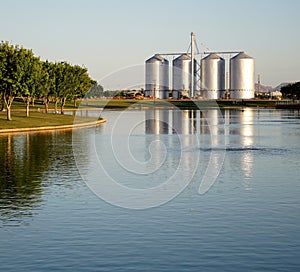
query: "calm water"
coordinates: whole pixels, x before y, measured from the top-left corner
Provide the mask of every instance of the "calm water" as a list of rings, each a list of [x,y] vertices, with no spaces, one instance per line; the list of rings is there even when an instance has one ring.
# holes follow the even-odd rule
[[[223,119],[216,110],[204,111],[174,111],[152,110],[129,111],[120,116],[120,112],[106,111],[101,114],[109,122],[95,129],[78,130],[74,135],[69,131],[12,135],[0,135],[0,271],[298,271],[300,263],[300,111],[244,109],[222,111]],[[81,174],[89,181],[94,179],[105,182],[106,174],[126,188],[148,190],[165,182],[179,169],[178,178],[187,178],[189,182],[179,195],[164,204],[153,208],[139,210],[127,209],[110,204],[95,195],[82,179]],[[210,164],[217,179],[205,194],[198,194],[199,186]],[[139,208],[140,200],[124,196],[124,202],[114,203],[120,206],[126,203]],[[106,191],[107,201],[111,201],[114,191]],[[161,194],[157,192],[148,198],[155,201]],[[82,112],[82,114],[97,115],[97,112]],[[166,187],[164,196],[171,190]],[[93,156],[96,150],[97,160]],[[101,165],[105,171],[99,170]]]

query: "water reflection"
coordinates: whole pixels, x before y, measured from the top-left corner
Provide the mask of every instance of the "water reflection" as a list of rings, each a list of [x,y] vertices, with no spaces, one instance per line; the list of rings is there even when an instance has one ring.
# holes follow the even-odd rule
[[[197,111],[193,110],[181,110],[183,111],[178,110],[174,110],[172,116],[172,129],[173,127],[172,133],[175,134],[181,134],[186,135],[191,134],[195,134],[196,125]]]
[[[218,151],[221,148],[226,146],[228,151],[232,151],[239,152],[238,164],[244,173],[246,179],[250,179],[252,176],[254,157],[253,148],[255,144],[254,139],[254,121],[255,111],[251,109],[233,110],[226,109],[221,111],[216,109],[202,110],[172,110],[153,109],[145,111],[145,134],[176,134],[181,136],[181,143],[184,147],[195,146],[196,142],[192,135],[199,136],[200,150]],[[210,157],[212,161],[217,159],[217,151]]]
[[[244,184],[245,190],[251,190],[253,189],[250,181],[253,176],[254,151],[259,148],[255,146],[254,138],[255,134],[254,127],[255,119],[254,121],[255,111],[252,109],[246,109],[240,110],[230,110],[228,113],[229,119],[227,119],[229,124],[230,144],[233,148],[237,147],[240,148],[239,156],[240,168],[243,171],[245,179],[244,180]]]
[[[221,111],[216,109],[204,110],[174,110],[153,109],[145,111],[145,134],[169,134],[192,135],[196,134],[201,135],[208,135],[212,138],[210,143],[212,147],[218,147],[220,144],[220,140],[223,141],[222,136],[227,136],[234,135],[238,137],[237,141],[230,143],[241,148],[249,148],[254,146],[254,119],[255,111],[251,109],[237,110],[223,110]]]
[[[9,135],[1,137],[0,146],[1,158],[3,158],[3,164],[0,165],[1,169],[0,184],[0,199],[1,203],[0,210],[0,216],[4,221],[13,218],[17,218],[24,215],[31,216],[31,210],[37,207],[41,201],[41,177],[43,172],[48,166],[48,157],[45,156],[47,143],[43,142],[37,145],[37,138],[29,134],[23,134],[21,135]]]
[[[146,111],[145,112],[145,130],[146,134],[169,134],[169,110],[155,109],[151,109]]]
[[[185,135],[198,134],[202,134],[219,135],[224,134],[224,130],[223,113],[219,110],[215,109],[205,110],[171,110],[157,109],[152,109],[145,111],[145,134],[180,134]]]
[[[253,157],[253,152],[249,152],[249,148],[254,147],[254,111],[251,109],[245,109],[242,111],[230,111],[231,117],[230,119],[233,124],[238,124],[238,126],[231,130],[231,134],[235,134],[239,136],[236,144],[237,144],[246,149],[248,149],[248,152],[243,152],[241,160],[241,167],[244,172],[246,177],[248,178],[252,177]]]
[[[229,123],[233,125],[230,130],[230,134],[235,135],[239,135],[240,137],[240,142],[241,146],[246,147],[252,147],[254,143],[253,139],[254,131],[254,111],[251,109],[246,109],[242,110],[231,110],[229,113],[230,119]]]
[[[1,135],[0,140],[0,156],[1,160],[0,169],[0,222],[5,224],[11,223],[15,220],[19,221],[26,217],[31,216],[39,209],[42,203],[42,192],[46,186],[49,187],[53,185],[66,186],[73,186],[72,176],[76,170],[72,146],[76,148],[82,159],[80,167],[88,170],[90,147],[89,129],[84,129],[72,139],[72,131],[66,131],[39,133],[26,133],[18,135]],[[255,146],[255,117],[257,112],[251,109],[237,110],[204,110],[200,111],[190,110],[176,110],[150,109],[137,115],[133,112],[124,118],[124,125],[128,124],[128,117],[138,119],[138,123],[144,121],[146,127],[138,128],[137,134],[153,134],[153,137],[144,138],[134,135],[132,145],[137,146],[132,150],[138,154],[137,158],[142,157],[142,162],[147,162],[151,158],[148,147],[144,152],[143,146],[149,147],[158,134],[166,148],[179,153],[179,145],[183,149],[194,152],[184,154],[181,167],[188,170],[191,166],[191,161],[196,162],[199,151],[206,160],[210,159],[213,165],[221,164],[218,155],[218,148],[224,144],[224,137],[227,141],[226,146],[228,151],[233,150],[236,155],[230,157],[231,165],[235,165],[237,171],[242,171],[246,180],[251,180],[253,174],[254,152],[250,150]],[[154,145],[152,151],[152,159],[149,164],[142,165],[141,170],[150,172],[158,167],[165,158],[162,153],[161,145]],[[166,169],[170,169],[179,163],[178,155],[170,156]],[[97,130],[97,134],[102,134],[106,126],[100,126]],[[206,149],[212,151],[217,151],[208,158],[205,152]],[[108,123],[112,123],[117,114],[111,113]],[[84,115],[95,114],[95,112],[90,113],[85,111]],[[251,188],[251,184],[245,184],[245,188]],[[225,127],[223,122],[222,117],[225,121]],[[128,156],[125,161],[129,161]]]
[[[53,171],[59,173],[59,166],[64,167],[70,163],[70,156],[65,154],[72,154],[71,142],[72,140],[70,132],[59,131],[61,132],[34,133],[14,134],[1,135],[0,140],[0,157],[2,162],[0,166],[0,225],[17,225],[23,222],[25,218],[30,217],[39,209],[42,204],[42,196],[43,186],[49,186],[49,184],[43,184],[48,174]]]

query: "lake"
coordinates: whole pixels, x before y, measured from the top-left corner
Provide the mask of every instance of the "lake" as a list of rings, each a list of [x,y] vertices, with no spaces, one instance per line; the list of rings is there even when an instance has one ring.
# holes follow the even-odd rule
[[[82,111],[78,114],[105,118],[107,123],[96,128],[49,132],[0,135],[0,271],[298,271],[300,263],[300,112],[295,110],[253,109],[204,110],[200,111],[182,110],[141,109],[137,110],[115,111]]]

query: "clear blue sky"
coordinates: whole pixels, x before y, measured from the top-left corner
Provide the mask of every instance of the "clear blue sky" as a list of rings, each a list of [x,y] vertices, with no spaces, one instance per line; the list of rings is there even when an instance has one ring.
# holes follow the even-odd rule
[[[92,77],[99,80],[106,75],[124,67],[139,64],[143,65],[144,61],[155,53],[160,52],[186,51],[189,44],[189,36],[191,31],[195,32],[200,51],[208,48],[215,51],[234,50],[243,50],[256,59],[256,75],[261,74],[262,84],[275,86],[282,82],[291,81],[300,81],[300,0],[253,0],[249,1],[235,0],[220,1],[214,0],[205,1],[199,0],[164,1],[112,0],[103,1],[91,0],[21,0],[9,1],[0,0],[0,39],[30,48],[43,59],[54,61],[64,60],[74,64],[84,64],[89,70]]]

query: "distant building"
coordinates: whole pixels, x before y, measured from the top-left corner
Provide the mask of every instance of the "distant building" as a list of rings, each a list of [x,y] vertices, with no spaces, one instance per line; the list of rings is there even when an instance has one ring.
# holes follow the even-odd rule
[[[274,92],[270,92],[270,97],[273,99],[281,100],[282,96],[282,93],[279,91],[272,91]]]

